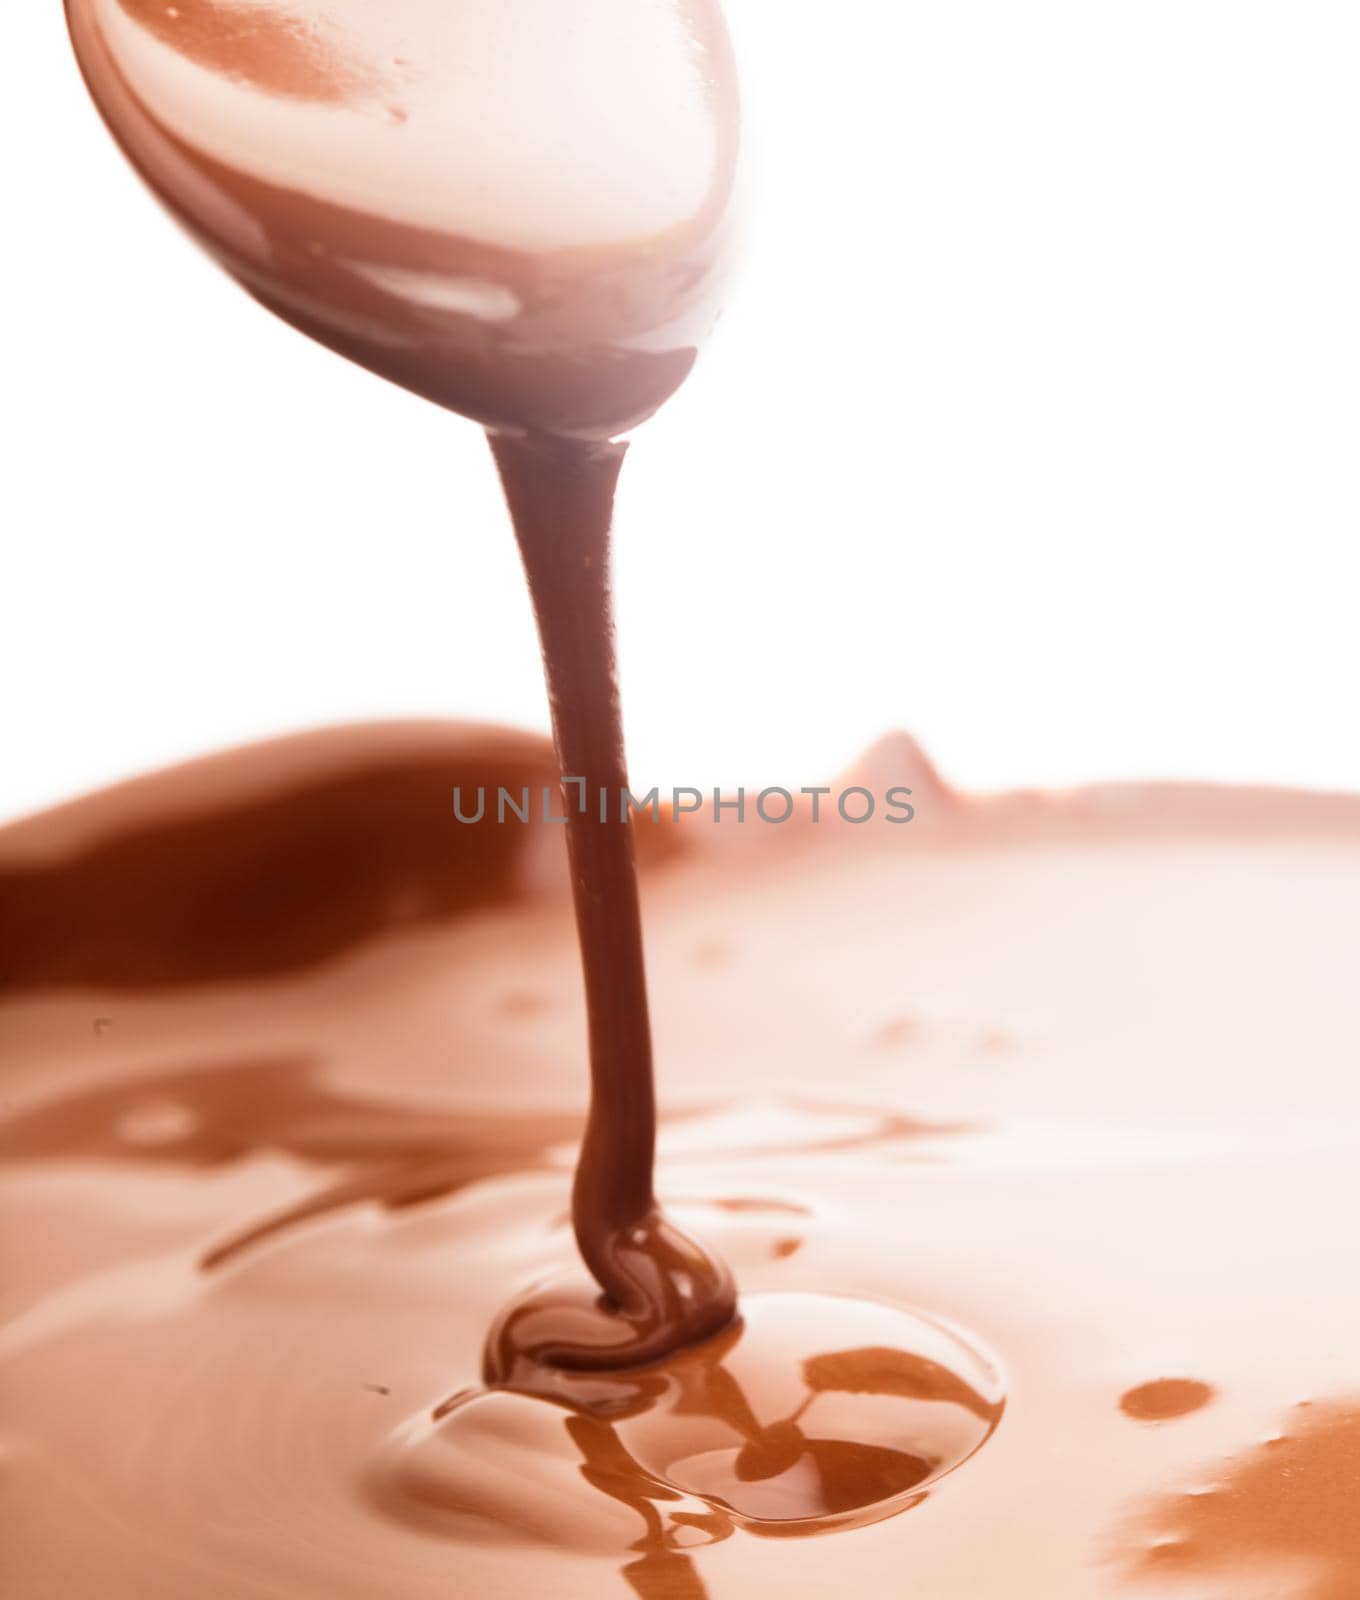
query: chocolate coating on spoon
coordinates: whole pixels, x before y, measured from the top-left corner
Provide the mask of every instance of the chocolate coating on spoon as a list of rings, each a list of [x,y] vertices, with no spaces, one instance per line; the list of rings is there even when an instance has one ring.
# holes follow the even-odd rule
[[[738,142],[735,79],[725,27],[714,0],[380,0],[293,0],[289,5],[231,0],[66,0],[70,32],[93,99],[133,164],[189,231],[264,305],[315,339],[411,391],[485,424],[597,439],[613,436],[650,415],[681,383],[714,316],[714,281],[722,260]]]

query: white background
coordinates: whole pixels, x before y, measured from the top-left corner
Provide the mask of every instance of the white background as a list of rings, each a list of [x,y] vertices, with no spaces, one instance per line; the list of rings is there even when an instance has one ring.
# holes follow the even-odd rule
[[[1360,10],[1352,0],[947,0],[733,0],[752,128],[745,272],[721,332],[686,391],[636,437],[620,509],[618,570],[623,674],[635,779],[645,783],[814,783],[892,726],[915,731],[951,779],[970,787],[1173,774],[1360,787],[1356,547],[1360,523]],[[545,725],[533,629],[479,432],[351,367],[271,320],[182,239],[124,166],[83,95],[55,0],[6,7],[4,445],[0,667],[6,686],[0,812],[10,816],[104,780],[249,737],[338,719],[447,714]]]

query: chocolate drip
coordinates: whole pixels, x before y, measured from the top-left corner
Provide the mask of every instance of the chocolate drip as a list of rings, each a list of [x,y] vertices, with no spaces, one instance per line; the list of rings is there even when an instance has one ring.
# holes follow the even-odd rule
[[[487,1360],[493,1378],[512,1375],[519,1355],[560,1367],[599,1367],[648,1361],[719,1331],[736,1313],[735,1285],[726,1267],[665,1219],[652,1192],[656,1119],[650,1030],[632,828],[619,803],[628,782],[616,672],[609,567],[612,508],[625,446],[493,433],[491,441],[522,553],[542,646],[557,754],[564,778],[573,893],[588,1007],[591,1078],[590,1110],[573,1189],[573,1223],[581,1256],[606,1297],[600,1313],[583,1317],[579,1296],[564,1304],[565,1321],[539,1299],[515,1308],[494,1332]]]

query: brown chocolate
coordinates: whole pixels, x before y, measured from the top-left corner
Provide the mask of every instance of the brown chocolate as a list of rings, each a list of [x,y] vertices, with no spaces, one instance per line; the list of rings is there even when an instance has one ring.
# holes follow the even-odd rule
[[[329,347],[489,428],[538,615],[557,749],[479,729],[381,728],[283,742],[147,779],[0,832],[0,1034],[5,1046],[0,1213],[16,1254],[0,1347],[6,1571],[18,1594],[428,1600],[458,1592],[593,1597],[610,1580],[649,1600],[744,1594],[896,1593],[1085,1600],[1137,1578],[1338,1600],[1360,1588],[1354,1403],[1292,1409],[1301,1389],[1338,1396],[1350,1381],[1354,1082],[1347,1040],[1358,817],[1349,803],[1149,790],[968,807],[925,771],[915,788],[932,810],[921,849],[832,826],[685,855],[653,881],[653,985],[682,1108],[657,1201],[651,1031],[632,829],[589,804],[626,784],[609,609],[609,525],[623,432],[682,381],[713,311],[735,163],[736,93],[722,22],[711,0],[67,0],[72,38],[95,100],[132,161],[195,236],[264,304]],[[545,782],[556,772],[581,783],[567,826],[572,911],[552,829],[453,826],[453,788]],[[566,1204],[586,1023],[592,1091],[568,1218],[591,1284],[573,1263]],[[963,1325],[1003,1352],[1018,1404],[977,1468],[952,1476],[995,1432],[1006,1402],[1003,1375]],[[869,766],[911,784],[897,745]]]
[[[973,803],[946,795],[921,832],[810,826],[793,835],[680,826],[690,848],[642,874],[665,1103],[658,1184],[677,1225],[713,1243],[743,1283],[742,1320],[664,1362],[621,1372],[531,1368],[521,1392],[483,1387],[485,1330],[523,1288],[571,1275],[570,1187],[582,1076],[578,946],[559,826],[469,828],[487,852],[514,849],[493,890],[463,897],[461,845],[377,849],[417,817],[408,772],[431,772],[429,798],[512,758],[526,772],[556,768],[535,742],[432,724],[278,741],[127,785],[0,832],[0,866],[40,901],[46,874],[76,917],[80,862],[106,862],[150,827],[199,840],[203,866],[139,896],[135,877],[88,876],[89,909],[119,931],[123,965],[0,990],[0,1234],[5,1242],[0,1501],[7,1581],[17,1592],[232,1600],[255,1589],[311,1600],[413,1599],[469,1593],[674,1596],[892,1591],[903,1575],[940,1600],[1180,1593],[1188,1584],[1332,1600],[1357,1586],[1353,1352],[1360,1324],[1350,1287],[1356,1190],[1349,955],[1360,872],[1356,802],[1163,788]],[[219,878],[275,885],[264,921],[306,927],[352,871],[355,834],[312,835],[345,771],[375,822],[364,918],[307,957],[276,936],[273,968],[220,961]],[[1214,1389],[1213,1403],[1141,1423],[1117,1403],[1175,1382]],[[1003,1383],[959,1323],[1003,1355],[1011,1403],[997,1428]],[[695,963],[721,929],[723,959]],[[258,853],[262,814],[278,847]]]
[[[264,305],[314,338],[404,387],[488,425],[603,440],[649,416],[684,380],[711,320],[736,165],[736,96],[729,44],[716,0],[578,0],[547,7],[538,0],[290,0],[67,0],[67,20],[93,99],[131,161],[192,234]]]
[[[621,819],[617,808],[628,781],[615,667],[609,581],[611,508],[624,447],[501,435],[492,440],[526,569],[543,651],[558,761],[565,780],[568,847],[589,1021],[591,1101],[573,1189],[573,1219],[580,1253],[605,1299],[586,1286],[534,1294],[500,1319],[487,1344],[488,1381],[523,1382],[519,1364],[603,1368],[647,1362],[716,1333],[736,1315],[736,1288],[727,1268],[660,1213],[653,1190],[655,1111],[651,1039],[631,819]]]

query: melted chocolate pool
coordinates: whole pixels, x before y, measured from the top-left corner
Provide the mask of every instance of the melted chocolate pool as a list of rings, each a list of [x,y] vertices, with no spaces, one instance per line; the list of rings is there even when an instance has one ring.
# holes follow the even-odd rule
[[[664,1121],[656,1184],[676,1225],[712,1243],[742,1282],[741,1321],[660,1363],[611,1372],[536,1366],[515,1390],[484,1385],[486,1329],[525,1293],[578,1272],[570,1212],[583,1074],[579,952],[561,827],[448,828],[452,789],[505,766],[531,785],[557,768],[537,741],[422,723],[309,736],[195,763],[0,831],[0,903],[70,932],[0,978],[0,1232],[5,1248],[0,1498],[6,1582],[17,1595],[428,1600],[458,1593],[646,1596],[892,1593],[905,1577],[940,1599],[1211,1594],[1341,1600],[1360,1589],[1353,1217],[1359,1203],[1351,970],[1359,950],[1360,810],[1353,801],[1161,789],[967,803],[938,787],[911,746],[885,746],[872,764],[923,802],[912,830],[808,824],[728,835],[697,822],[638,828]],[[179,872],[145,873],[153,837],[180,857]],[[30,943],[8,922],[5,955]]]

